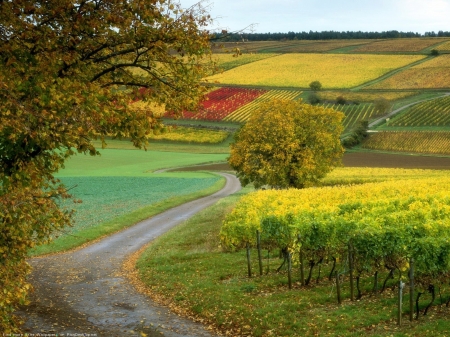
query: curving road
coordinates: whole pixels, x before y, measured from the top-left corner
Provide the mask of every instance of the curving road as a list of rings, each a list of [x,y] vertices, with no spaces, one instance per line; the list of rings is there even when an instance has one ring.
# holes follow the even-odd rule
[[[178,206],[77,251],[40,258],[34,258],[29,261],[33,268],[31,279],[36,291],[31,295],[31,304],[18,313],[25,317],[24,331],[30,333],[45,333],[49,335],[81,336],[83,333],[87,336],[117,337],[128,336],[166,336],[170,337],[205,336],[212,336],[203,326],[173,314],[167,308],[157,305],[146,296],[139,293],[133,286],[129,284],[125,275],[121,274],[121,268],[127,257],[157,237],[201,210],[213,204],[221,198],[238,191],[241,187],[237,178],[231,174],[221,173],[227,180],[225,187],[215,194]]]

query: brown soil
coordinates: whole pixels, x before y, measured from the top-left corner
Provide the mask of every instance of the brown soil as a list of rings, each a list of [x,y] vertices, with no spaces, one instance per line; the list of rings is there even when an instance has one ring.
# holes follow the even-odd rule
[[[384,153],[366,153],[361,152],[357,153],[346,153],[343,157],[343,163],[344,167],[368,167],[391,168],[403,168],[407,169],[411,168],[426,169],[440,169],[445,170],[450,169],[450,157],[415,156],[411,155],[388,154]],[[232,168],[226,163],[219,163],[215,164],[208,164],[174,169],[173,171],[196,171],[200,170],[217,171],[232,171]]]

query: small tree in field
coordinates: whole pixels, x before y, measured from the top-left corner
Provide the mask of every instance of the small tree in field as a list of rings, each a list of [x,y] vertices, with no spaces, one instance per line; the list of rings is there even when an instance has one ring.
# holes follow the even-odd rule
[[[321,90],[322,86],[322,84],[318,81],[314,81],[309,84],[309,85],[311,89],[311,90],[316,91],[317,91]]]
[[[381,97],[374,101],[374,108],[377,115],[382,115],[387,113],[391,107],[392,103],[391,105],[390,101],[384,98]]]
[[[340,136],[343,129],[341,122],[344,115],[334,110],[306,104],[300,101],[272,100],[261,106],[238,132],[235,137],[235,141],[231,145],[231,151],[228,162],[236,172],[243,186],[253,182],[256,188],[266,185],[278,188],[286,188],[291,187],[302,188],[316,183],[335,167],[340,165],[343,150],[340,140]]]

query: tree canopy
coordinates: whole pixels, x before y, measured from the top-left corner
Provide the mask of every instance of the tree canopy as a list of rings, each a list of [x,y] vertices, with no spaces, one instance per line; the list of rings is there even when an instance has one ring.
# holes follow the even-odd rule
[[[231,152],[228,161],[231,167],[237,171],[237,175],[244,186],[252,182],[257,188],[266,185],[277,188],[286,188],[291,187],[302,188],[316,183],[335,167],[339,165],[343,153],[343,149],[340,142],[340,136],[343,129],[341,122],[343,114],[334,110],[306,104],[300,101],[272,100],[262,105],[251,117],[235,136],[235,140],[231,145]]]
[[[6,332],[18,330],[12,314],[17,303],[24,302],[28,287],[25,278],[28,269],[25,260],[28,248],[47,240],[54,230],[70,223],[71,213],[58,208],[58,199],[70,197],[65,188],[53,176],[64,164],[65,160],[76,153],[99,154],[91,141],[107,137],[129,137],[136,147],[145,147],[147,135],[162,127],[159,116],[150,106],[163,105],[176,116],[184,109],[194,110],[205,90],[199,81],[209,70],[210,33],[205,29],[210,22],[209,16],[200,3],[186,10],[170,0],[5,0],[0,2],[0,290],[0,330]],[[140,93],[140,98],[152,104],[145,108],[134,108],[130,102]]]

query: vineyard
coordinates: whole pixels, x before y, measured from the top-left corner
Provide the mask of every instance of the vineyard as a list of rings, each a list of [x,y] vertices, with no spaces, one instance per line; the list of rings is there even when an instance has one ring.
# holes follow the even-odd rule
[[[320,40],[276,41],[225,42],[213,46],[213,53],[222,53],[227,52],[235,48],[239,48],[242,52],[249,53],[265,53],[269,52],[284,53],[328,52],[348,47],[356,47],[350,52],[363,53],[380,53],[419,52],[429,48],[433,48],[444,51],[449,49],[449,38],[401,38],[399,39],[384,39],[380,40],[368,39],[334,40]]]
[[[149,138],[151,140],[164,140],[181,142],[188,143],[215,144],[222,142],[231,134],[227,131],[204,129],[183,127],[179,126],[173,126],[175,127],[170,127],[168,131],[163,133],[150,135]]]
[[[373,104],[344,104],[346,105],[329,103],[323,105],[324,107],[334,109],[334,110],[343,112],[345,116],[342,122],[344,129],[344,133],[349,131],[356,126],[357,126],[360,121],[368,121],[376,116],[376,112]]]
[[[253,192],[242,197],[232,212],[226,216],[220,234],[222,246],[231,251],[247,248],[247,258],[250,263],[249,252],[250,248],[258,249],[258,257],[262,254],[261,249],[267,251],[267,257],[280,251],[285,260],[278,271],[285,265],[288,272],[288,284],[291,289],[292,283],[290,270],[294,268],[300,270],[300,281],[303,286],[311,285],[314,272],[318,281],[322,278],[336,279],[337,302],[342,302],[339,284],[345,276],[350,284],[350,300],[359,299],[364,295],[385,291],[387,280],[394,278],[401,282],[413,277],[416,289],[416,317],[419,317],[419,301],[422,294],[429,291],[433,300],[425,307],[425,315],[434,301],[439,287],[450,291],[446,285],[450,270],[450,248],[448,220],[450,216],[450,200],[446,194],[450,176],[446,173],[440,177],[411,180],[400,180],[359,185],[329,187],[301,190],[270,190]],[[372,282],[373,288],[368,291],[361,288],[363,282]],[[261,276],[264,263],[260,256],[259,268]],[[327,267],[327,275],[321,275],[321,269]],[[388,273],[384,281],[379,278],[382,273]],[[250,264],[247,273],[251,276]]]
[[[439,98],[423,102],[413,106],[407,109],[403,112],[389,121],[387,127],[419,127],[423,126],[446,127],[450,126],[450,96],[446,96]]]
[[[373,42],[373,40],[360,40],[354,39],[354,40],[314,41],[310,40],[294,41],[265,41],[243,42],[227,42],[213,46],[213,53],[216,54],[232,51],[233,49],[238,48],[245,53],[285,53],[318,52],[324,52],[336,49]]]
[[[201,104],[201,109],[197,112],[190,112],[186,111],[182,114],[184,119],[211,121],[245,122],[253,111],[258,108],[260,104],[268,100],[277,98],[280,99],[295,100],[301,95],[301,91],[252,89],[232,87],[224,87],[212,91],[207,94],[204,101]],[[171,113],[166,113],[165,117],[170,117]]]
[[[276,56],[280,54],[270,53],[248,54],[243,54],[238,56],[234,55],[231,49],[229,53],[221,54],[214,54],[212,58],[216,63],[219,69],[224,71],[243,65],[271,57]]]
[[[450,155],[450,132],[442,131],[393,131],[387,132],[379,132],[371,134],[369,138],[363,143],[363,148],[374,150],[394,151],[398,152],[421,153],[443,155]]]
[[[307,88],[311,82],[317,80],[321,82],[324,88],[351,88],[377,78],[393,70],[423,59],[426,56],[418,55],[383,55],[329,54],[301,54],[291,53],[268,58],[247,64],[207,78],[211,82],[218,82],[224,84],[287,87]]]
[[[352,91],[324,91],[319,91],[318,95],[321,100],[331,101],[335,101],[339,97],[344,97],[347,101],[356,102],[369,102],[371,103],[378,99],[383,98],[388,100],[393,101],[408,97],[418,93],[411,91],[404,91],[398,92],[390,91],[379,91],[375,92],[359,91],[360,92]]]
[[[415,89],[450,88],[450,55],[441,55],[414,66],[390,77],[382,81],[365,88],[367,89],[404,89],[408,90]]]
[[[423,38],[419,39],[415,38],[402,38],[400,39],[391,39],[374,42],[357,48],[352,51],[357,52],[417,52],[442,42],[449,39]]]
[[[229,115],[223,119],[225,121],[238,122],[243,122],[247,121],[251,114],[260,107],[262,103],[272,99],[276,99],[295,100],[303,92],[294,90],[293,91],[281,90],[271,90],[257,98],[253,101],[239,108]]]

